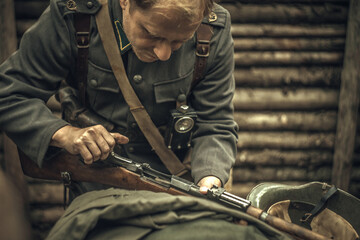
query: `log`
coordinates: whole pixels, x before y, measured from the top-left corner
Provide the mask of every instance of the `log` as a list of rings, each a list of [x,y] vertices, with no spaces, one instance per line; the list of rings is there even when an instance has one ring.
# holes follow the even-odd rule
[[[247,149],[242,149],[238,151],[236,158],[235,167],[236,168],[263,166],[290,166],[307,167],[313,169],[320,166],[327,165],[332,165],[332,161],[333,155],[330,150],[311,150],[307,151],[297,150],[290,150],[268,149],[255,150]],[[360,164],[360,159],[355,160]]]
[[[235,81],[237,86],[264,87],[275,87],[291,85],[294,86],[312,86],[337,88],[340,86],[340,82],[341,68],[339,67],[251,67],[249,68],[236,68],[234,72]]]
[[[226,8],[230,13],[232,22],[237,23],[260,23],[264,22],[273,23],[287,23],[285,24],[294,23],[311,23],[315,24],[328,23],[346,23],[348,10],[348,6],[332,4],[315,5],[311,4],[243,4],[239,3],[235,4],[226,3],[222,3],[222,6]]]
[[[298,88],[293,90],[285,88],[281,89],[277,88],[270,89],[256,88],[242,88],[240,89],[236,89],[233,101],[235,109],[238,111],[243,110],[252,110],[250,111],[259,110],[291,110],[295,111],[300,110],[327,110],[336,109],[338,104],[338,91],[333,89],[302,89]]]
[[[261,66],[296,66],[303,67],[301,66],[332,65],[339,66],[342,64],[343,56],[343,52],[302,52],[280,51],[271,52],[269,51],[258,52],[252,51],[245,51],[241,52],[235,52],[234,57],[236,67],[251,67],[260,65]]]
[[[306,112],[245,112],[234,112],[234,118],[238,125],[240,129],[244,129],[248,131],[252,131],[256,130],[263,131],[285,130],[302,131],[335,131],[336,125],[337,111]]]
[[[44,209],[33,209],[31,212],[30,218],[32,223],[35,224],[43,223],[54,224],[63,214],[65,210],[64,209],[62,206],[57,206],[53,207]]]
[[[330,166],[326,167],[321,167],[313,170],[309,170],[305,168],[293,167],[258,167],[254,169],[252,168],[235,168],[233,174],[233,182],[243,182],[256,181],[263,182],[286,181],[310,181],[308,182],[317,181],[323,181],[327,182],[330,181],[332,168]]]
[[[334,38],[338,37],[345,38],[346,34],[346,24],[324,24],[320,25],[312,24],[307,25],[301,24],[302,25],[278,24],[261,23],[255,24],[241,24],[233,23],[231,27],[231,31],[234,38],[239,37],[306,37],[329,38]]]
[[[60,205],[63,204],[64,198],[64,188],[63,184],[59,183],[57,184],[30,184],[29,187],[29,202],[32,204],[56,204]]]
[[[327,38],[329,39],[321,38],[265,38],[234,38],[234,47],[235,51],[285,51],[289,50],[296,51],[343,51],[345,44],[345,39],[341,38]]]
[[[25,1],[16,1],[15,4],[15,10],[16,18],[19,19],[27,19],[25,18],[35,19],[39,18],[42,13],[49,5],[49,1],[39,0],[33,0],[29,1],[23,0]]]
[[[347,32],[345,53],[344,60],[343,69],[341,77],[342,80],[341,84],[339,105],[338,122],[336,134],[336,143],[334,151],[334,168],[332,174],[332,182],[346,191],[348,189],[350,182],[350,174],[352,170],[352,161],[356,136],[357,122],[360,94],[360,36],[360,2],[357,0],[350,0],[350,8]]]
[[[334,133],[313,133],[291,132],[242,132],[241,129],[238,133],[238,141],[237,146],[239,150],[248,149],[264,149],[268,148],[273,149],[281,149],[306,150],[314,149],[323,150],[331,150],[334,146]]]

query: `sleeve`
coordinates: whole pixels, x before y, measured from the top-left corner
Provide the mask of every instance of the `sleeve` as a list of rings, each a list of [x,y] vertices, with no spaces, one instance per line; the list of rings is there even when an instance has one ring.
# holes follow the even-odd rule
[[[72,64],[69,28],[55,1],[50,1],[50,7],[47,8],[35,25],[30,28],[23,36],[18,51],[14,53],[11,57],[0,66],[0,130],[4,131],[26,155],[41,165],[42,161],[47,150],[52,136],[58,129],[68,124],[68,123],[54,116],[50,110],[46,105],[47,100],[54,94],[60,85],[61,80],[65,79],[69,73],[70,64]]]
[[[233,115],[234,112],[232,100],[234,95],[235,85],[233,74],[234,66],[234,54],[233,41],[230,30],[231,22],[229,13],[225,10],[223,10],[225,14],[225,24],[223,28],[219,27],[214,27],[214,34],[211,41],[211,48],[205,77],[195,88],[192,93],[191,102],[193,108],[197,111],[198,117],[195,131],[193,137],[193,149],[191,157],[192,170],[192,174],[196,183],[204,177],[212,175],[218,177],[224,185],[229,178],[229,173],[231,168],[235,162],[237,135],[238,127],[234,120]]]

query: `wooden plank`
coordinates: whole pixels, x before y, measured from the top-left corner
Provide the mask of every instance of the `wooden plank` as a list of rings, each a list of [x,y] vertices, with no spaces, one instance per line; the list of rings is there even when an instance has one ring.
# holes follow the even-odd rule
[[[248,110],[254,111],[255,110],[299,110],[336,109],[338,105],[338,91],[334,89],[327,89],[313,88],[309,89],[303,88],[294,89],[288,88],[279,89],[281,88],[239,88],[236,89],[233,101],[235,110],[239,111]]]
[[[242,52],[235,52],[234,57],[236,67],[242,67],[265,66],[298,66],[300,67],[310,65],[341,65],[343,58],[343,51],[335,52],[304,52],[282,51],[244,51]]]
[[[238,133],[238,141],[237,146],[239,150],[246,149],[267,149],[265,148],[274,149],[294,149],[303,150],[307,149],[330,150],[334,147],[334,140],[335,134],[331,133],[314,133],[292,132],[244,132],[240,130]]]
[[[327,24],[325,23],[321,25],[311,24],[300,24],[302,25],[294,24],[278,24],[262,23],[254,24],[244,23],[240,24],[236,23],[232,23],[231,30],[233,37],[297,37],[309,37],[328,38],[341,37],[345,38],[346,34],[346,24]]]
[[[271,23],[285,23],[287,24],[292,23],[296,24],[301,23],[312,23],[316,24],[327,23],[346,23],[348,10],[347,6],[334,4],[330,5],[324,4],[320,5],[304,4],[283,4],[279,3],[271,4],[233,4],[223,3],[222,5],[230,12],[231,16],[232,22],[237,23],[260,23],[264,22]]]
[[[235,68],[234,75],[237,87],[247,86],[252,87],[262,87],[307,86],[338,88],[340,87],[340,83],[341,67],[330,67],[326,66],[312,67],[264,67],[258,66],[260,67],[239,68]]]
[[[345,42],[345,38],[234,38],[234,47],[235,51],[285,51],[289,50],[296,51],[339,51],[344,49]]]
[[[270,111],[262,112],[246,112],[243,111],[234,113],[234,118],[240,128],[249,131],[281,131],[285,130],[296,131],[335,131],[336,127],[337,112],[335,111],[297,112],[290,111],[288,112],[276,112]]]
[[[262,166],[288,166],[309,167],[314,168],[325,165],[331,166],[333,157],[331,150],[310,150],[306,151],[300,150],[292,150],[270,149],[260,149],[256,150],[248,149],[239,149],[237,155],[235,164],[235,168],[251,167]],[[357,159],[357,162],[360,163],[360,159]]]
[[[348,190],[350,181],[350,174],[352,170],[352,163],[356,134],[356,127],[358,113],[360,89],[360,6],[360,1],[356,0],[351,0],[347,32],[343,69],[341,77],[342,81],[341,84],[339,106],[337,131],[336,134],[336,144],[334,150],[334,165],[332,175],[332,182],[337,186],[345,190]]]

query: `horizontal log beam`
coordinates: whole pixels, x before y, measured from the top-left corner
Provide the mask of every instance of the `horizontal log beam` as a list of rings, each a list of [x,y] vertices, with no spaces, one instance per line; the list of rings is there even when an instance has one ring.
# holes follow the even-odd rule
[[[32,224],[46,223],[50,224],[54,224],[63,214],[65,210],[64,210],[63,206],[55,206],[57,207],[53,207],[44,209],[33,209],[30,214],[30,219]]]
[[[323,112],[324,111],[320,112],[235,112],[234,115],[235,120],[239,126],[239,128],[249,131],[259,130],[262,131],[286,130],[303,131],[335,131],[336,127],[337,113],[336,111],[329,111]]]
[[[248,68],[235,68],[234,75],[237,86],[264,87],[271,87],[291,85],[300,86],[321,86],[334,87],[339,88],[340,84],[341,68],[339,67],[252,67]]]
[[[324,165],[331,165],[332,161],[333,155],[331,150],[326,151],[314,150],[305,151],[297,150],[285,150],[271,149],[257,150],[245,149],[243,150],[239,150],[236,157],[235,168],[251,167],[262,166],[276,166],[280,168],[284,166],[293,166],[313,168]],[[358,157],[356,161],[360,164],[360,157]]]
[[[338,103],[338,97],[339,93],[338,90],[332,89],[299,89],[291,90],[286,88],[282,89],[272,88],[274,89],[258,88],[241,88],[235,90],[235,94],[233,100],[234,106],[237,111],[250,110],[293,110],[314,110],[319,109],[323,110],[328,109],[337,109]]]
[[[329,182],[331,179],[332,166],[326,166],[318,168],[309,170],[310,169],[295,167],[284,167],[280,168],[276,167],[267,167],[247,168],[235,168],[233,171],[233,182],[242,182],[257,181],[262,182],[266,181],[270,182],[277,181],[309,181],[307,182],[316,181],[322,181]],[[354,167],[350,178],[354,181],[360,181],[360,167]]]
[[[301,23],[313,23],[317,24],[326,23],[346,23],[348,10],[348,6],[332,4],[332,5],[325,4],[321,5],[299,4],[237,4],[223,3],[222,5],[230,12],[231,16],[232,22],[237,23],[257,23],[261,22],[276,23],[283,23],[287,24],[292,23],[296,24]]]
[[[289,50],[294,51],[343,51],[345,44],[345,38],[320,38],[307,38],[309,39],[301,38],[234,38],[234,47],[235,51],[285,51]]]
[[[317,25],[313,24],[307,25],[275,24],[264,23],[252,24],[248,24],[244,23],[242,24],[232,23],[231,30],[233,37],[297,37],[306,37],[329,38],[340,37],[344,38],[346,35],[346,24],[327,24]]]
[[[29,191],[29,202],[32,204],[42,204],[40,203],[47,204],[56,204],[60,205],[63,204],[64,199],[64,195],[63,194],[64,188],[63,184],[59,183],[60,184],[30,184],[28,185]]]
[[[25,18],[35,19],[39,18],[42,13],[49,5],[49,1],[36,0],[28,1],[24,0],[22,1],[15,1],[15,14],[17,19],[27,19]]]
[[[343,58],[343,52],[303,52],[281,51],[264,51],[260,52],[252,51],[245,51],[241,52],[235,52],[234,57],[236,67],[242,67],[265,66],[291,66],[324,65],[334,65],[341,66]]]
[[[313,133],[291,132],[242,132],[241,129],[238,133],[238,142],[237,146],[239,150],[246,149],[267,149],[265,148],[274,149],[292,149],[296,150],[313,149],[322,149],[331,150],[334,145],[334,133]]]

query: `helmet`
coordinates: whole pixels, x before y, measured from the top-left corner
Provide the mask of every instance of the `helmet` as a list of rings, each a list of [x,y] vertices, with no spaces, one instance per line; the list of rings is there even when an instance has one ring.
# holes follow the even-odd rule
[[[274,183],[263,183],[256,186],[251,190],[247,197],[251,202],[253,206],[268,212],[270,214],[296,224],[333,239],[359,239],[360,229],[360,200],[346,192],[328,184],[319,182],[312,182],[307,184],[296,186]]]

